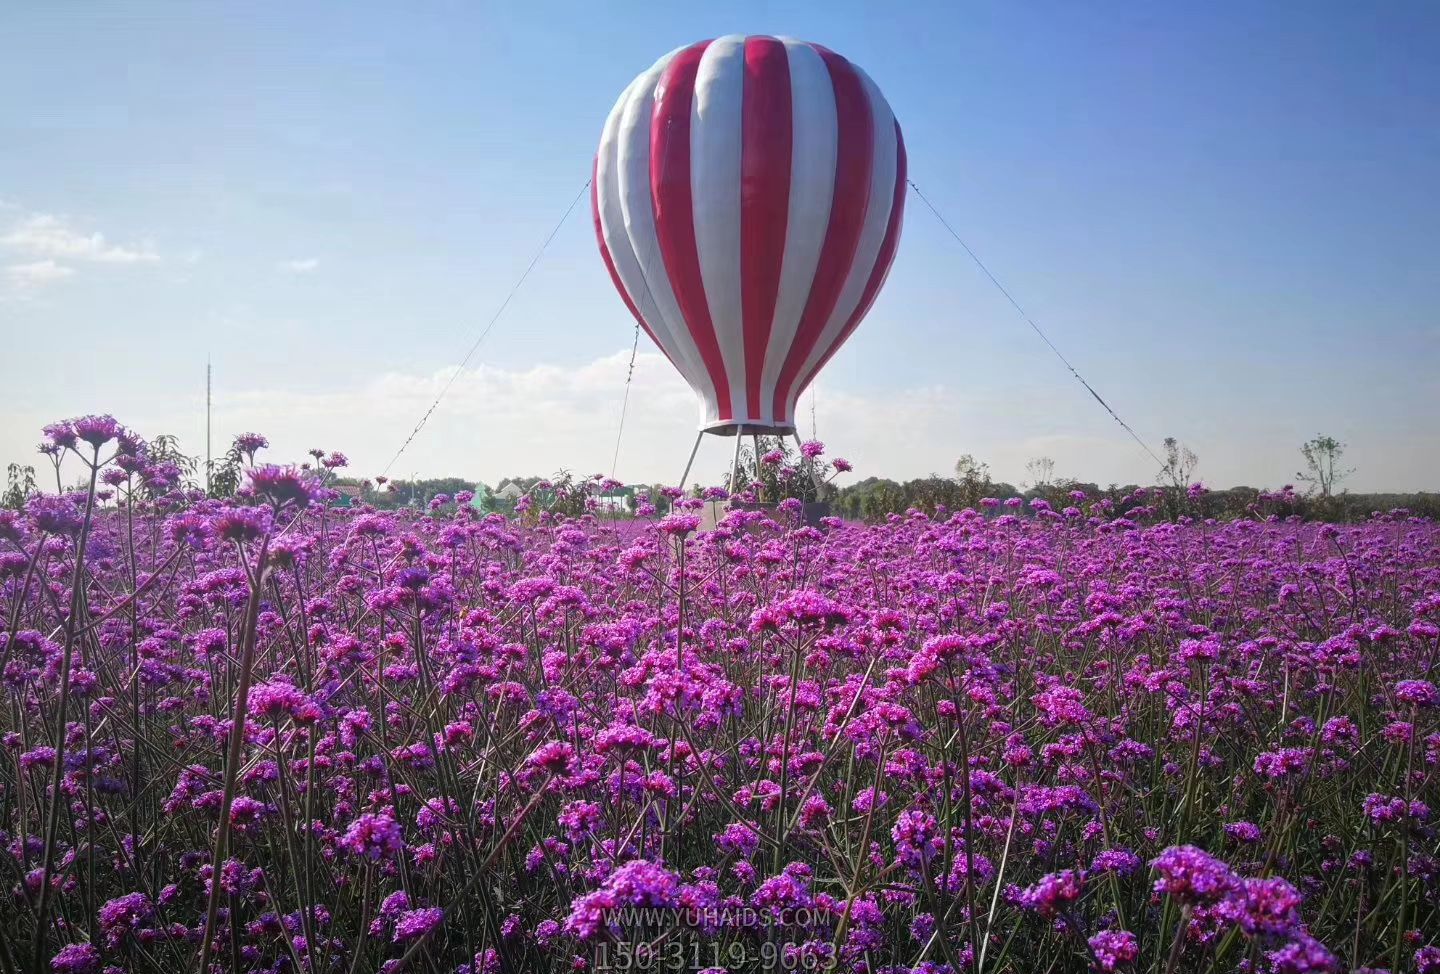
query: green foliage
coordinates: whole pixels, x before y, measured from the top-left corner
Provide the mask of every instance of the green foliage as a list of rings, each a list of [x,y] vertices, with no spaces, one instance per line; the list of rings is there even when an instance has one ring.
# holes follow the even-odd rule
[[[988,464],[979,461],[969,454],[961,456],[955,465],[957,493],[947,495],[943,499],[937,496],[941,490],[938,484],[931,484],[924,488],[922,493],[929,497],[935,498],[935,502],[951,506],[957,503],[964,507],[975,507],[983,497],[992,496],[996,487],[991,478]],[[927,481],[936,481],[940,479],[933,476]]]
[[[875,477],[868,477],[858,483],[841,488],[834,506],[837,515],[853,520],[872,522],[880,520],[890,513],[898,513],[908,507],[908,496],[900,484],[892,480]]]
[[[1047,456],[1035,457],[1026,463],[1026,469],[1031,478],[1030,488],[1037,490],[1043,490],[1055,483],[1055,461]]]
[[[231,497],[240,487],[245,457],[238,443],[234,443],[218,462],[212,462],[209,479],[209,496],[213,498]]]
[[[1163,503],[1167,516],[1174,518],[1184,515],[1190,508],[1189,492],[1199,460],[1197,455],[1174,437],[1166,437],[1164,441],[1165,462],[1159,473],[1160,484],[1164,491]]]
[[[955,478],[961,481],[989,481],[989,471],[988,464],[979,461],[970,454],[963,454],[957,460],[954,466]]]
[[[530,493],[539,508],[572,518],[579,517],[586,513],[586,501],[592,492],[593,480],[578,480],[568,471],[562,469],[558,474],[548,480],[539,482],[549,484],[547,488],[532,487]]]
[[[761,484],[757,499],[766,503],[774,503],[792,497],[807,503],[833,501],[838,491],[829,481],[833,469],[822,459],[812,461],[805,458],[793,446],[792,441],[779,436],[742,437],[736,491],[743,492],[753,483]],[[713,482],[720,485],[728,485],[731,473],[728,468]],[[760,458],[778,452],[781,458],[779,463],[764,463]]]
[[[1014,495],[1015,490],[1011,485],[992,481],[984,464],[966,467],[966,475],[961,479],[944,478],[936,475],[900,483],[889,479],[871,477],[839,490],[833,502],[835,513],[842,517],[870,522],[882,520],[890,514],[900,514],[913,508],[932,515],[942,508],[952,510],[979,507],[983,497],[1005,498]]]
[[[1347,447],[1333,436],[1318,435],[1300,447],[1307,469],[1296,474],[1299,481],[1308,484],[1312,493],[1317,493],[1323,500],[1331,498],[1336,486],[1354,472],[1354,468],[1344,469],[1337,466]]]
[[[172,434],[159,434],[146,442],[147,454],[151,461],[157,463],[172,463],[179,470],[181,485],[187,489],[203,487],[196,476],[202,464],[198,457],[188,455],[180,449],[178,437]]]
[[[649,502],[656,510],[656,516],[665,516],[672,512],[673,505],[671,499],[662,492],[667,489],[665,484],[636,485],[636,504],[642,499]]]
[[[33,466],[22,466],[17,463],[11,463],[7,470],[7,483],[4,493],[0,497],[0,507],[17,510],[22,508],[29,497],[39,491],[35,477],[35,470]]]
[[[193,478],[199,466],[198,458],[189,455],[180,450],[178,437],[172,434],[159,434],[147,442],[147,454],[152,461],[174,463],[187,478]]]

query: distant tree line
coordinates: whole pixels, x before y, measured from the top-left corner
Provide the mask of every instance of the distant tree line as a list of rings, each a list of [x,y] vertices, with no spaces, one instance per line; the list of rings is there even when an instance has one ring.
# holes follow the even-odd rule
[[[953,477],[932,476],[901,482],[874,476],[832,492],[826,499],[839,517],[873,522],[914,508],[926,512],[987,507],[987,502],[1019,497],[1025,502],[1019,510],[1032,511],[1035,499],[1056,512],[1079,503],[1076,494],[1083,494],[1086,502],[1106,500],[1114,517],[1143,508],[1147,515],[1170,519],[1189,518],[1233,519],[1261,515],[1297,516],[1310,520],[1342,522],[1363,520],[1374,514],[1397,510],[1440,520],[1440,494],[1432,492],[1402,493],[1351,493],[1340,486],[1355,470],[1342,465],[1346,445],[1333,437],[1320,435],[1300,446],[1305,468],[1295,475],[1303,490],[1289,484],[1276,491],[1243,486],[1214,490],[1202,486],[1197,479],[1199,457],[1173,437],[1164,440],[1164,461],[1154,485],[1101,485],[1057,475],[1054,459],[1039,456],[1025,465],[1031,480],[1018,486],[991,478],[987,465],[966,454],[956,461]]]
[[[835,514],[847,519],[873,522],[914,509],[931,514],[943,508],[950,511],[984,507],[986,498],[1002,501],[1016,496],[1027,502],[1020,510],[1029,513],[1031,500],[1039,499],[1058,512],[1071,505],[1085,507],[1070,496],[1073,491],[1084,492],[1086,501],[1109,500],[1114,517],[1144,507],[1147,514],[1176,520],[1181,517],[1231,519],[1273,514],[1334,522],[1350,522],[1368,519],[1372,514],[1401,510],[1419,516],[1440,519],[1440,493],[1340,493],[1327,497],[1290,490],[1266,491],[1246,486],[1189,492],[1179,496],[1159,484],[1142,490],[1141,485],[1108,485],[1066,480],[1041,488],[1018,488],[1000,481],[974,485],[935,475],[902,482],[874,476],[840,489],[829,501]],[[1008,512],[1003,506],[996,509],[996,514]]]
[[[1440,493],[1349,492],[1341,486],[1355,471],[1343,465],[1346,445],[1333,437],[1320,434],[1299,447],[1305,468],[1296,472],[1295,483],[1274,491],[1241,486],[1215,490],[1200,485],[1198,455],[1174,438],[1164,439],[1164,460],[1153,484],[1101,485],[1061,475],[1053,458],[1039,456],[1026,463],[1027,480],[1017,485],[992,478],[988,465],[968,454],[959,457],[950,476],[935,475],[903,481],[873,476],[839,488],[833,481],[834,468],[804,459],[779,438],[763,438],[740,445],[738,484],[759,484],[758,495],[766,501],[788,496],[830,504],[833,514],[850,520],[875,521],[913,509],[929,514],[973,508],[1028,512],[1047,508],[1055,511],[1103,500],[1112,517],[1140,510],[1147,517],[1232,519],[1272,514],[1338,522],[1363,520],[1375,513],[1402,510],[1414,515],[1440,519]],[[549,478],[522,476],[503,478],[492,489],[485,483],[456,477],[364,480],[337,474],[347,463],[342,455],[312,449],[313,464],[304,464],[347,498],[381,509],[453,505],[463,492],[480,493],[487,511],[515,513],[517,500],[504,489],[511,484],[542,508],[568,514],[581,514],[596,485],[563,471]],[[206,472],[202,460],[183,454],[175,437],[161,434],[148,443],[149,456],[174,465],[183,488],[204,489],[207,479],[211,496],[231,495],[243,482],[243,471],[265,441],[246,433]],[[10,464],[0,507],[18,508],[41,488],[33,465]],[[671,508],[663,485],[634,485],[637,497],[663,514]],[[56,489],[62,486],[58,464],[54,470]],[[716,483],[726,482],[732,473],[727,469]],[[1019,507],[1003,503],[1019,497]]]

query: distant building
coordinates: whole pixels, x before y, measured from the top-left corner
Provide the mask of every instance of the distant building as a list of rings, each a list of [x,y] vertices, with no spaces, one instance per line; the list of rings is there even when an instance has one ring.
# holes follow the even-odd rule
[[[363,500],[363,489],[358,485],[336,485],[332,488],[341,495],[332,502],[333,507],[347,508],[359,505]]]
[[[595,509],[600,512],[611,513],[626,513],[633,512],[636,491],[634,487],[622,486],[594,496],[596,503]]]
[[[505,482],[495,491],[494,496],[499,499],[511,502],[518,500],[526,492],[514,482]]]

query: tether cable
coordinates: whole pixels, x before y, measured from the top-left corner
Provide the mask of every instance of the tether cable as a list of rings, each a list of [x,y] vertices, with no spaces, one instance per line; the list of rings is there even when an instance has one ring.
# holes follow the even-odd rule
[[[637,357],[640,332],[640,325],[637,319],[634,331],[634,340],[627,373],[612,464],[611,480],[614,479],[618,466],[618,460],[626,417],[631,386]]]
[[[386,475],[417,436],[459,376],[465,369],[474,355],[535,267],[590,185],[592,180],[587,179],[561,217],[534,255],[527,266],[454,372],[391,460],[383,470],[381,476]]]
[[[1072,375],[1131,438],[1163,469],[1166,464],[1137,433],[1118,414],[1078,371],[988,268],[980,258],[959,235],[914,182],[907,179],[908,185],[942,225],[965,251],[976,265],[989,280],[1005,297],[1021,317],[1044,342]]]

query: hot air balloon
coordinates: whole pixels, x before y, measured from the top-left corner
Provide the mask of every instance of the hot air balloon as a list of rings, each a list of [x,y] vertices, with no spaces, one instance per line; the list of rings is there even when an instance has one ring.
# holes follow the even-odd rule
[[[700,434],[794,434],[798,398],[868,312],[887,276],[901,232],[907,162],[900,128],[879,88],[859,67],[822,46],[782,37],[728,36],[676,49],[641,74],[621,93],[604,126],[595,162],[592,205],[600,253],[622,298],[637,321],[697,394],[701,404]]]

